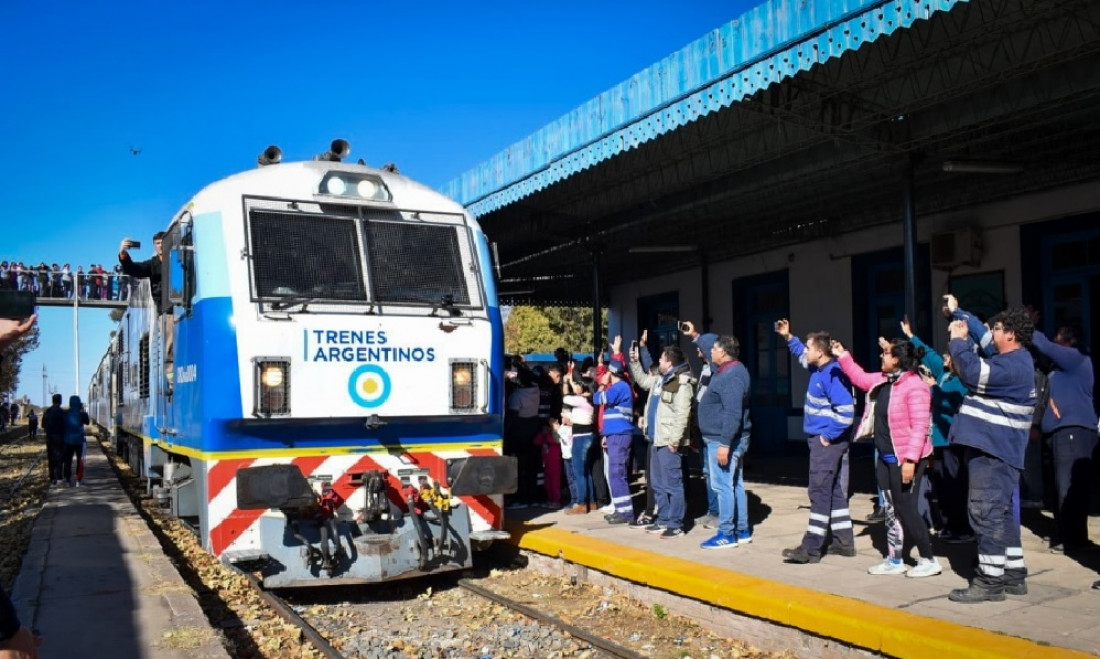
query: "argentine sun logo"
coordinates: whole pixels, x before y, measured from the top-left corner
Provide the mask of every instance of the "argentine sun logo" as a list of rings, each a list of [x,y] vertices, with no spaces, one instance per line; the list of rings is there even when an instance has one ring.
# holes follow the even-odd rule
[[[387,372],[379,366],[374,364],[365,364],[354,370],[349,379],[348,388],[351,399],[360,406],[366,408],[373,408],[385,403],[391,392],[391,380]]]

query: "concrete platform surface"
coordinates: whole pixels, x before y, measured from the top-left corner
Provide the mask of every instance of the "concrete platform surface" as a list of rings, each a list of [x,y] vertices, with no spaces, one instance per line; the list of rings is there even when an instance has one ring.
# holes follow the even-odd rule
[[[182,659],[186,657],[227,657],[220,635],[212,629],[194,596],[124,492],[95,439],[89,438],[84,487],[51,487],[43,509],[34,526],[31,541],[11,595],[23,621],[44,638],[40,651],[41,658],[79,657],[83,659]]]
[[[750,482],[750,517],[754,533],[752,543],[719,550],[702,550],[699,545],[715,532],[695,527],[679,538],[666,539],[621,525],[607,525],[601,512],[574,516],[536,508],[507,511],[515,542],[519,547],[581,564],[757,617],[796,627],[888,654],[907,648],[900,656],[926,656],[933,651],[948,656],[964,650],[968,654],[1045,656],[1061,654],[1058,648],[1100,655],[1100,591],[1090,588],[1099,577],[1100,553],[1096,547],[1075,555],[1052,554],[1043,538],[1054,526],[1048,512],[1023,510],[1023,539],[1029,594],[994,603],[958,604],[947,600],[949,590],[966,586],[976,554],[975,544],[951,545],[934,540],[934,549],[945,569],[942,575],[923,579],[868,575],[867,568],[881,561],[886,547],[884,526],[862,521],[873,510],[870,496],[856,495],[850,500],[858,553],[856,557],[826,556],[820,564],[798,565],[783,562],[781,549],[798,545],[807,526],[809,510],[806,488]],[[1099,537],[1100,524],[1095,516],[1089,520],[1091,537]],[[899,626],[906,640],[891,637]]]

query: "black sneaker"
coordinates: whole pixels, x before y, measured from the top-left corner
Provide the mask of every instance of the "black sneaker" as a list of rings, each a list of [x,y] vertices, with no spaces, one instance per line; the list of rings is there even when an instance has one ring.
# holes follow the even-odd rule
[[[665,528],[661,533],[659,537],[662,539],[667,539],[679,537],[685,534],[681,528]]]
[[[658,534],[663,532],[666,527],[659,525],[661,524],[654,523],[644,527],[646,533],[654,534]]]
[[[610,514],[605,516],[605,520],[608,524],[615,525],[629,524],[633,521],[628,517],[616,514]]]
[[[782,555],[787,562],[799,564],[812,564],[819,563],[821,559],[820,555],[809,554],[802,546],[784,549]]]
[[[857,554],[855,547],[852,545],[831,544],[828,549],[827,553],[830,555],[836,555],[846,557],[855,557]]]
[[[1027,595],[1028,591],[1026,582],[1020,581],[1022,582],[1011,584],[1006,584],[1004,587],[1004,593],[1007,595],[1013,595],[1020,596]]]
[[[866,516],[865,520],[868,522],[875,523],[885,521],[885,514],[884,509],[880,507],[876,507],[873,512]]]
[[[629,523],[629,528],[644,529],[654,523],[654,520],[649,516],[643,513]]]
[[[977,603],[987,601],[1005,601],[1005,589],[1002,587],[984,587],[973,583],[969,588],[952,590],[948,596],[950,601],[961,603]]]

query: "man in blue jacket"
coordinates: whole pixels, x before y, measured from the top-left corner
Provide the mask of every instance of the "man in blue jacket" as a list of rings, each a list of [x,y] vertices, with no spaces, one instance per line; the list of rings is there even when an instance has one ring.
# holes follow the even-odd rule
[[[1060,538],[1052,541],[1052,551],[1072,551],[1088,544],[1087,520],[1090,498],[1093,451],[1097,443],[1097,417],[1093,403],[1094,372],[1091,358],[1079,349],[1076,332],[1066,326],[1058,331],[1053,342],[1037,329],[1033,335],[1033,343],[1039,352],[1051,361],[1053,368],[1049,375],[1049,398],[1041,420],[1041,430],[1053,453],[1055,486],[1057,493],[1056,519]]]
[[[967,588],[952,590],[949,600],[965,603],[1005,600],[1005,594],[1026,594],[1026,569],[1024,565],[1020,528],[1012,513],[1013,492],[1018,484],[1036,399],[1033,359],[1025,347],[1032,341],[1033,323],[1023,309],[1011,309],[990,318],[991,342],[997,353],[987,359],[972,352],[968,340],[970,332],[965,319],[951,322],[949,351],[960,378],[969,390],[951,428],[949,442],[964,447],[969,478],[969,514],[972,528],[978,537],[979,570]]]
[[[842,475],[842,467],[849,448],[849,432],[854,420],[854,405],[851,384],[830,352],[831,336],[823,331],[809,334],[805,345],[790,332],[789,320],[783,319],[776,322],[776,331],[787,343],[789,350],[811,374],[804,405],[804,431],[807,435],[810,453],[809,477],[810,519],[801,544],[797,547],[784,549],[782,555],[789,563],[819,563],[824,547],[827,533],[831,532],[836,545],[835,553],[849,557],[855,555],[854,536],[850,514],[846,483]]]
[[[625,524],[634,520],[633,509],[628,481],[627,466],[632,442],[633,422],[633,394],[630,386],[624,379],[625,363],[612,358],[600,383],[602,389],[593,395],[592,405],[603,405],[602,428],[602,444],[608,455],[608,483],[614,511],[604,517],[609,524]],[[619,354],[621,338],[617,336],[614,342],[614,354]]]
[[[739,342],[734,336],[722,335],[707,346],[708,340],[700,337],[700,348],[707,347],[712,367],[712,375],[706,391],[698,403],[698,422],[709,464],[710,485],[717,497],[719,514],[716,534],[699,545],[704,549],[716,549],[736,547],[740,543],[752,542],[748,527],[747,498],[742,478],[743,458],[749,447],[751,424],[749,413],[751,389],[749,372],[739,360]]]

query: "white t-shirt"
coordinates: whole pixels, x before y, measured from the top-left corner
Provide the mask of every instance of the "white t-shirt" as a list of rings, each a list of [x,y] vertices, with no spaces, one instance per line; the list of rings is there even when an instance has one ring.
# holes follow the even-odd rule
[[[593,425],[594,410],[589,400],[583,396],[573,395],[563,397],[563,406],[567,406],[571,408],[571,418],[574,425]]]

